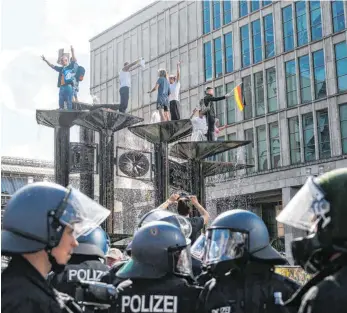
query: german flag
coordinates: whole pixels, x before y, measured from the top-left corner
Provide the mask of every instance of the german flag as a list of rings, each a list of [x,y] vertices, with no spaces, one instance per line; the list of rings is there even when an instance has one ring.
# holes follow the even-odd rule
[[[240,84],[234,88],[234,97],[237,105],[240,111],[244,111],[243,110],[245,106],[245,103],[243,97],[241,85],[242,83]]]

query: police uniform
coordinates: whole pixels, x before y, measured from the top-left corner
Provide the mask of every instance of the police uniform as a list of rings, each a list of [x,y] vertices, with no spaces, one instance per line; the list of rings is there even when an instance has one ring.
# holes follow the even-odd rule
[[[27,260],[20,256],[15,256],[10,262],[7,268],[3,272],[1,276],[1,312],[8,313],[43,313],[50,312],[55,313],[62,312],[62,309],[57,300],[54,290],[50,287],[45,279]]]
[[[114,285],[115,286],[116,286],[123,281],[127,279],[122,279],[116,276],[116,274],[118,271],[127,261],[118,261],[112,266],[106,274],[102,277],[101,282]]]
[[[110,309],[112,313],[114,311],[124,313],[147,313],[149,312],[154,313],[158,312],[165,313],[189,313],[194,312],[196,305],[196,301],[202,289],[199,287],[189,285],[185,279],[173,275],[169,275],[159,279],[131,279],[131,285],[126,286],[119,294],[114,310]],[[119,287],[130,282],[128,281],[120,284]]]
[[[94,281],[99,282],[103,276],[107,274],[109,270],[109,267],[97,260],[88,260],[78,264],[68,264],[62,273],[55,275],[51,278],[51,285],[55,288],[61,292],[65,293],[73,297],[75,296],[76,289],[78,286],[78,282],[82,280],[87,281]]]

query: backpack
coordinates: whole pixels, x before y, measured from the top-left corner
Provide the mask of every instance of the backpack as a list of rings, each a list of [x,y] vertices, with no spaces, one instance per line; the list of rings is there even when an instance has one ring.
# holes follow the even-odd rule
[[[77,81],[83,81],[85,73],[85,68],[81,66],[77,66],[79,67],[77,68],[75,76]]]

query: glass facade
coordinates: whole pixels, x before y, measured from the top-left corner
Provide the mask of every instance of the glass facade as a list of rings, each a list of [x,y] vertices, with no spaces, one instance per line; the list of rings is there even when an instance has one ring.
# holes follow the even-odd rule
[[[301,1],[295,2],[296,17],[296,27],[297,41],[297,45],[298,47],[304,45],[308,43],[307,25],[306,6],[306,2],[307,1],[303,0]]]
[[[220,28],[221,26],[221,5],[220,1],[214,1],[212,2],[213,6],[213,29],[215,30]]]
[[[253,117],[252,102],[252,92],[251,77],[250,75],[245,77],[242,80],[242,85],[244,97],[245,105],[243,112],[244,112],[244,119],[249,119]]]
[[[253,165],[255,164],[254,159],[254,143],[253,128],[245,130],[244,135],[245,133],[245,140],[247,140],[251,141],[251,143],[245,146],[245,156],[246,164],[249,165]],[[251,173],[254,172],[254,167],[252,168],[247,169],[247,173]]]
[[[310,9],[310,13],[311,31],[311,40],[313,41],[318,40],[322,38],[322,27],[321,14],[321,10],[320,1],[308,1]]]
[[[268,112],[272,112],[277,110],[277,92],[276,75],[276,71],[275,67],[273,67],[266,70],[266,74],[267,92],[267,98]]]
[[[204,44],[204,56],[205,74],[205,81],[211,80],[212,78],[212,56],[212,51],[211,42],[208,42]]]
[[[223,101],[217,101],[215,102],[216,112],[216,118],[220,119],[219,120],[220,126],[223,126],[225,123],[225,117],[224,119],[225,111],[225,100],[221,100]],[[222,96],[224,95],[223,90],[223,86],[219,86],[215,88],[215,96],[218,97]]]
[[[313,114],[311,113],[307,113],[302,116],[303,128],[304,151],[304,158],[305,162],[314,161],[315,159],[315,140],[314,131]]]
[[[223,74],[222,52],[222,48],[221,37],[217,37],[219,38],[214,39],[214,55],[215,77],[217,78],[222,76]]]
[[[314,79],[315,95],[315,99],[323,98],[326,97],[326,84],[325,71],[324,52],[323,50],[319,50],[313,53],[313,65]]]
[[[278,124],[279,123],[275,122],[269,124],[269,130],[270,148],[270,152],[271,168],[276,168],[280,166],[281,155],[280,150],[280,144],[279,129]]]
[[[329,124],[328,111],[326,108],[325,110],[319,111],[317,113],[317,132],[318,136],[319,154],[319,159],[323,159],[331,157],[330,139]]]
[[[252,31],[253,55],[253,63],[257,63],[261,61],[262,61],[262,51],[261,32],[260,19],[256,20],[257,21],[252,22]]]
[[[347,154],[347,103],[345,104],[340,105],[339,116],[340,114],[340,122],[341,136],[342,152],[343,154]]]
[[[333,28],[333,33],[341,31],[346,28],[345,27],[344,5],[344,1],[331,1],[332,10]]]
[[[253,0],[252,2],[251,0],[251,12],[258,10],[260,8],[260,4],[259,2],[261,1],[257,0]]]
[[[298,104],[297,97],[296,76],[296,65],[295,60],[292,60],[285,63],[286,79],[286,91],[287,97],[286,95],[287,102],[287,106],[289,107],[294,106]]]
[[[291,5],[282,9],[283,30],[284,50],[285,51],[289,51],[294,49],[294,45],[293,24],[293,16],[292,7]]]
[[[301,57],[297,60],[299,61],[300,85],[301,103],[303,103],[308,102],[312,100],[311,93],[311,81],[310,68],[309,57],[310,56],[306,55]]]
[[[246,16],[248,13],[248,1],[246,0],[240,0],[239,3],[239,7],[240,17]]]
[[[265,38],[264,37],[265,51],[265,59],[272,57],[275,55],[274,35],[273,24],[273,15],[271,14],[267,14],[263,19],[264,30],[264,34]]]
[[[254,74],[254,85],[255,105],[256,116],[263,115],[265,114],[264,97],[264,86],[263,75],[263,71],[259,72]]]
[[[256,128],[257,132],[257,137],[258,157],[258,169],[259,171],[266,170],[268,169],[267,160],[267,152],[266,133],[266,129],[265,125],[263,125]]]
[[[225,54],[225,72],[228,73],[233,72],[233,53],[232,36],[232,32],[230,32],[224,35]]]
[[[250,52],[249,33],[249,27],[250,26],[246,25],[240,28],[241,41],[241,45],[242,63],[242,67],[246,67],[250,65]]]
[[[297,116],[288,119],[289,129],[289,136],[290,152],[290,156],[291,164],[296,164],[301,162],[301,156],[300,137],[300,133],[299,120]]]
[[[204,34],[209,33],[211,31],[210,14],[210,1],[203,1],[203,30]]]
[[[233,123],[236,121],[235,102],[234,96],[233,92],[230,98],[229,96],[226,100],[227,108],[227,122],[226,122],[228,125]],[[227,84],[226,85],[226,91],[227,93],[231,92],[234,88],[234,83],[232,82]]]
[[[336,70],[337,82],[338,92],[342,92],[347,91],[347,45],[346,40],[335,45],[335,54]]]
[[[224,23],[225,24],[229,24],[232,20],[232,1],[230,0],[224,0],[226,1],[222,1],[223,5]]]

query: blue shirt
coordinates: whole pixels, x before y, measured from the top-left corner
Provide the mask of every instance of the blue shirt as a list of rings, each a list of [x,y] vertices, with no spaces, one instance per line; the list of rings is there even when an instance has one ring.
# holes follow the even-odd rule
[[[162,77],[159,77],[157,84],[159,85],[158,90],[158,92],[157,103],[163,105],[168,105],[169,101],[168,102],[170,92],[169,83],[169,82],[166,78]]]
[[[71,61],[70,64],[64,67],[60,66],[55,66],[52,68],[58,72],[59,72],[58,81],[57,87],[70,84],[73,85],[74,79],[75,65],[75,61]]]

